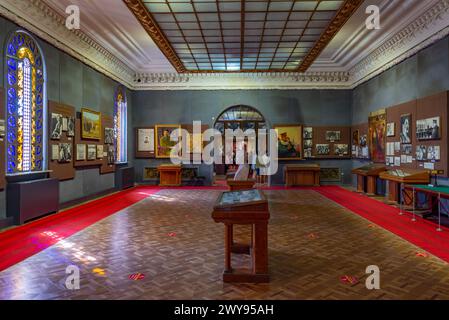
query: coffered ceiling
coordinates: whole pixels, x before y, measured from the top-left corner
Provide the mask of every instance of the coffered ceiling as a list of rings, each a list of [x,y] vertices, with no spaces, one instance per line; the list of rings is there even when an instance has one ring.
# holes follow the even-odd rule
[[[135,90],[186,89],[285,89],[324,88],[345,89],[352,88],[389,68],[436,41],[449,34],[449,0],[390,0],[340,1],[234,0],[171,0],[20,0],[1,0],[0,15],[4,16],[97,70]],[[81,30],[69,30],[65,27],[66,7],[73,4],[80,6]],[[381,30],[368,30],[364,24],[367,16],[365,12],[367,5],[376,5],[380,8]],[[344,14],[337,18],[343,9]]]
[[[305,1],[243,0],[124,0],[129,8],[179,72],[258,72],[305,71],[363,1],[359,0],[334,1],[330,0]]]

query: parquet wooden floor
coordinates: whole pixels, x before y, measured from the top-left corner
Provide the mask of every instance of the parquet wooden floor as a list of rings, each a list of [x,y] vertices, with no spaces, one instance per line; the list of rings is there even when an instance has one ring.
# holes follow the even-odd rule
[[[224,284],[221,278],[223,267],[223,225],[214,223],[210,216],[212,206],[221,191],[209,190],[170,190],[166,189],[108,218],[0,273],[0,299],[449,299],[449,265],[432,255],[425,256],[420,249],[352,213],[311,190],[264,191],[270,202],[271,219],[269,226],[269,266],[272,281],[268,284]],[[365,286],[365,270],[368,265],[378,265],[381,273],[380,290],[368,290]],[[65,271],[68,264],[80,267],[80,290],[69,290],[65,288],[66,275]],[[240,226],[236,228],[236,238],[247,239],[248,227]],[[353,285],[340,281],[343,275],[356,276],[360,281]],[[247,256],[234,257],[234,267],[250,262]],[[130,280],[129,275],[141,272],[145,277],[140,280]],[[45,236],[59,237],[49,229]]]

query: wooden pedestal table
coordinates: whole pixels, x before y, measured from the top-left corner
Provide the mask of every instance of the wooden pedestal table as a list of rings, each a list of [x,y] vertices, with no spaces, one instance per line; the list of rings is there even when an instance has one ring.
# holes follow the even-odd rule
[[[290,186],[320,186],[320,166],[317,164],[293,164],[291,165],[284,165],[284,176],[285,186],[289,187]]]
[[[163,165],[158,166],[158,171],[160,175],[160,181],[159,186],[181,186],[181,165],[165,164],[161,164]]]
[[[375,164],[371,164],[373,165],[369,165],[354,169],[352,171],[353,174],[357,175],[357,192],[361,193],[365,193],[370,196],[373,196],[377,194],[377,179],[380,173],[386,171],[385,165]]]
[[[414,169],[393,169],[380,173],[379,176],[380,178],[388,182],[388,199],[389,203],[393,204],[397,204],[401,201],[400,197],[403,184],[428,184],[430,181],[430,171],[426,170]],[[408,191],[404,191],[404,198],[412,199],[412,192]]]
[[[245,190],[254,188],[254,186],[256,182],[254,179],[244,180],[237,180],[229,179],[226,181],[230,191],[232,191]]]
[[[218,199],[214,207],[212,214],[214,221],[218,223],[224,223],[225,227],[225,269],[223,275],[223,282],[254,283],[265,283],[269,282],[268,266],[268,222],[270,215],[269,213],[268,202],[262,191],[255,189],[245,190],[227,192],[223,192]],[[252,225],[252,239],[248,250],[243,250],[244,247],[237,248],[234,244],[233,239],[233,225]],[[247,251],[250,252],[252,264],[251,269],[233,269],[231,265],[231,253],[243,253]]]

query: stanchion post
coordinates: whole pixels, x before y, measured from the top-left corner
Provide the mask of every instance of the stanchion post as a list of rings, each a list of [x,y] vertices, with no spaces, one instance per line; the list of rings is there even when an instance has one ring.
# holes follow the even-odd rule
[[[438,196],[438,226],[437,231],[440,232],[442,231],[441,226],[441,193],[439,193]]]
[[[412,220],[413,222],[416,221],[415,214],[415,187],[413,187],[413,193],[412,197],[413,201],[412,199],[413,203],[413,216]]]
[[[404,206],[403,201],[404,187],[404,183],[401,183],[400,186],[400,194],[399,198],[400,204],[400,211],[399,215],[403,215],[404,214],[403,211],[403,204]]]

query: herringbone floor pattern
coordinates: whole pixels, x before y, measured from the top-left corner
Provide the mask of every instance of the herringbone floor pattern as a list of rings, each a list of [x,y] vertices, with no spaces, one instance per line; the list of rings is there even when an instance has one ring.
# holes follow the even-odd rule
[[[265,191],[270,203],[271,218],[269,226],[269,266],[272,281],[268,284],[224,284],[221,279],[223,267],[223,225],[214,223],[210,216],[213,204],[220,192],[201,190],[163,190],[147,199],[111,216],[50,248],[0,273],[0,299],[7,299],[449,299],[449,265],[433,256],[422,256],[420,249],[352,213],[310,190]],[[381,272],[381,290],[368,290],[365,286],[365,270],[368,265],[378,265]],[[65,271],[69,264],[81,268],[80,290],[67,290],[65,286],[66,275]],[[237,239],[247,240],[248,227],[240,226],[236,228]],[[345,275],[356,276],[361,282],[351,285],[339,280]],[[236,256],[234,267],[250,262],[247,256]],[[128,277],[136,272],[146,276],[136,282]],[[59,237],[51,229],[41,236]]]

